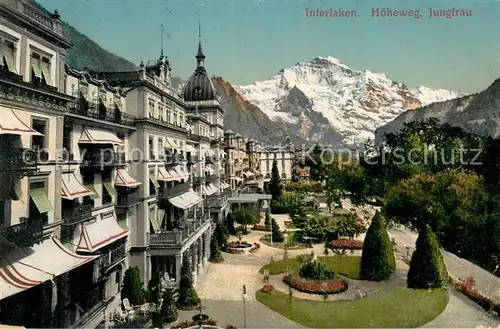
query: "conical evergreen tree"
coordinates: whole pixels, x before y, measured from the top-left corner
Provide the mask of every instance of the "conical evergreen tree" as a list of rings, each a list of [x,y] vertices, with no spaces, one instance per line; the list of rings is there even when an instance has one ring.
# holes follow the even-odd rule
[[[179,308],[190,308],[195,306],[199,304],[199,299],[196,291],[193,285],[193,280],[190,265],[188,261],[184,260],[182,264],[181,271],[181,275],[179,285],[179,295],[177,300],[177,304]]]
[[[143,286],[140,277],[140,272],[139,267],[129,267],[125,272],[124,276],[123,285],[121,292],[121,296],[123,299],[127,298],[132,305],[139,305],[143,303],[144,295],[143,290]]]
[[[275,218],[272,218],[271,222],[272,234],[272,238],[273,242],[283,242],[284,240],[284,238],[279,226]]]
[[[265,222],[264,224],[267,229],[270,229],[271,227],[271,218],[269,208],[267,208],[265,214]]]
[[[218,238],[216,234],[213,234],[211,239],[210,248],[210,261],[215,262],[219,262],[223,260],[223,257],[221,253],[218,241]]]
[[[412,256],[410,263],[410,267],[407,278],[407,284],[409,288],[420,289],[427,289],[443,287],[448,283],[449,279],[448,273],[442,255],[437,237],[428,225],[420,231],[420,232],[416,242],[416,248]]]
[[[382,281],[389,279],[396,270],[396,265],[394,252],[392,243],[387,232],[385,221],[381,214],[377,212],[374,217],[365,237],[363,250],[362,253],[360,275],[363,280]]]
[[[272,196],[272,200],[278,200],[282,193],[282,189],[281,180],[279,172],[277,165],[277,160],[273,161],[273,162],[271,174],[271,179],[269,185],[269,189]]]

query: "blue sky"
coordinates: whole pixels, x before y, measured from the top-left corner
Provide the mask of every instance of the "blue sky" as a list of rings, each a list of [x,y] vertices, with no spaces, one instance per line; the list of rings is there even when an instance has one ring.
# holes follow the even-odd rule
[[[58,9],[63,19],[105,48],[137,64],[160,56],[160,24],[169,33],[164,39],[165,52],[171,61],[173,75],[186,78],[194,71],[198,34],[198,19],[202,20],[202,38],[206,59],[206,66],[210,74],[219,75],[234,84],[246,84],[273,76],[280,70],[301,61],[308,61],[317,56],[334,56],[353,69],[384,73],[391,79],[405,83],[412,87],[423,85],[431,87],[476,92],[483,90],[500,76],[500,2],[492,0],[427,1],[423,0],[381,0],[265,1],[215,0],[211,1],[127,0],[38,0],[49,10]],[[419,9],[424,16],[420,19],[406,17],[390,18],[376,18],[371,15],[372,8]],[[306,8],[356,10],[358,18],[305,17]],[[428,18],[428,7],[443,9],[459,8],[472,9],[472,17]]]

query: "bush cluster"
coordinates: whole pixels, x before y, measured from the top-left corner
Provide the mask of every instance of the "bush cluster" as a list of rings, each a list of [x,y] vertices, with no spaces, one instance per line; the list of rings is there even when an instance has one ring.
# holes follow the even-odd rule
[[[264,225],[256,224],[257,225],[253,225],[252,230],[261,231],[270,231],[270,228],[269,228]]]
[[[332,250],[337,249],[358,250],[362,250],[364,245],[363,241],[352,239],[337,239],[327,243],[326,247],[332,249]]]
[[[284,277],[283,281],[291,287],[301,292],[314,294],[321,295],[328,295],[342,293],[348,289],[348,285],[345,280],[325,281],[306,281],[299,278],[293,277],[289,275]]]
[[[334,278],[334,272],[330,270],[323,264],[316,260],[317,261],[310,261],[306,263],[302,264],[299,270],[299,276],[304,279],[309,280],[330,280]]]
[[[285,184],[284,187],[285,191],[300,192],[305,192],[303,193],[309,192],[322,193],[324,189],[321,183],[320,182],[310,181],[305,181],[301,182],[290,182]]]
[[[191,327],[196,326],[199,324],[193,321],[183,321],[174,326],[171,327],[171,329],[182,329]],[[213,319],[208,319],[208,320],[202,323],[202,325],[208,325],[215,326],[217,325],[217,321]]]
[[[262,292],[266,293],[270,293],[276,290],[274,286],[269,284],[265,284],[261,289]]]

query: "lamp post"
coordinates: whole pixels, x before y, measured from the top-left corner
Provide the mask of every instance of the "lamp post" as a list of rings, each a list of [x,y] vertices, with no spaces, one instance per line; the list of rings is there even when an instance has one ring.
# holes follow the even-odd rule
[[[287,261],[288,257],[287,253],[288,249],[288,234],[286,230],[283,236],[284,238],[284,254],[285,270],[285,274],[288,275],[288,263]]]
[[[494,285],[493,280],[497,278],[496,277],[495,274],[500,267],[500,263],[498,264],[497,264],[490,278],[490,282],[489,286],[490,294],[491,295],[495,294],[494,287],[495,289]],[[494,296],[490,296],[488,297],[492,297]],[[499,286],[498,288],[500,288]]]
[[[242,287],[242,291],[243,309],[243,316],[244,328],[246,328],[246,300],[248,296],[247,295],[246,286],[245,283]]]

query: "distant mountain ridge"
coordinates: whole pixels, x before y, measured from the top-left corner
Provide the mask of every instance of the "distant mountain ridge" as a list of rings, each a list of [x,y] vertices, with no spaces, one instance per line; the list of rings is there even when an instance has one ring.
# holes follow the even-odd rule
[[[256,105],[274,121],[282,123],[293,133],[300,134],[303,138],[340,148],[362,145],[367,139],[373,139],[375,129],[393,119],[406,110],[415,109],[436,101],[442,101],[462,96],[462,93],[440,89],[436,90],[425,87],[412,89],[401,83],[390,80],[385,74],[353,70],[334,57],[317,57],[308,62],[300,62],[288,68],[280,70],[273,78],[244,86],[235,87],[250,103]]]

